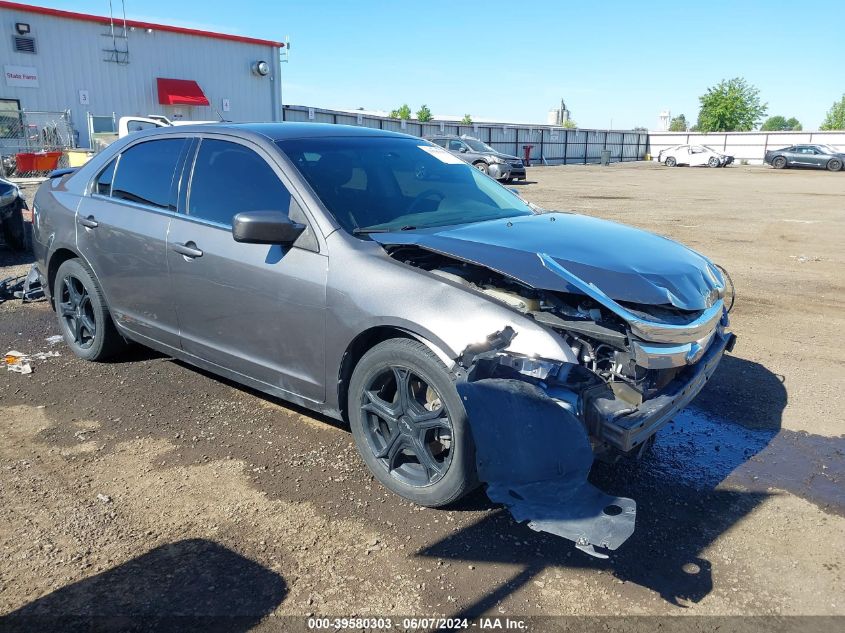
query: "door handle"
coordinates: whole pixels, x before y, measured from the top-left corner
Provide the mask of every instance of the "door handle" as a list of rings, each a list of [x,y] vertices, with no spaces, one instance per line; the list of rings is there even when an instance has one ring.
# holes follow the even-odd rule
[[[184,244],[176,243],[172,244],[172,250],[188,258],[197,258],[203,256],[203,251],[197,248],[195,243],[191,241]]]
[[[90,215],[86,217],[80,217],[78,220],[79,224],[86,228],[91,229],[98,227],[98,223],[95,219],[93,215]]]

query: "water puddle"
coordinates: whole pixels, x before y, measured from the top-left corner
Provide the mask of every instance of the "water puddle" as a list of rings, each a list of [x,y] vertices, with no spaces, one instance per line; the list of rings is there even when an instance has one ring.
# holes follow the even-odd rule
[[[826,437],[803,432],[748,429],[725,419],[711,416],[693,408],[681,412],[658,436],[653,451],[644,458],[641,468],[664,480],[675,481],[694,488],[709,489],[719,485],[739,487],[751,492],[766,492],[777,489],[786,491],[810,501],[824,510],[845,516],[845,437]]]

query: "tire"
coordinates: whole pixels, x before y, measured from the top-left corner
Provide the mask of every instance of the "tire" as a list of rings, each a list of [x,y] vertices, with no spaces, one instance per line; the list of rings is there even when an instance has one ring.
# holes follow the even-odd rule
[[[478,161],[474,163],[473,162],[473,166],[480,171],[485,174],[489,174],[488,164],[482,161]]]
[[[19,204],[16,209],[14,209],[9,217],[2,221],[2,231],[4,241],[7,247],[14,251],[25,251],[27,247],[25,228],[23,220],[21,208]]]
[[[713,168],[718,168],[721,164],[721,162],[717,157],[713,156],[708,161],[708,167]]]
[[[674,167],[678,164],[675,158],[671,156],[670,156],[666,158],[664,162],[665,166],[670,167]]]
[[[782,169],[786,167],[787,163],[786,158],[782,156],[777,156],[772,161],[772,167],[776,169]]]
[[[835,158],[828,161],[826,168],[830,171],[834,172],[842,169],[843,164],[841,160]]]
[[[389,490],[414,503],[429,507],[440,507],[453,503],[478,485],[475,461],[475,450],[464,407],[446,367],[428,347],[416,340],[397,338],[380,343],[367,352],[360,360],[353,371],[348,392],[348,414],[353,437],[358,451],[372,473]],[[397,388],[400,384],[406,385],[404,404]]]
[[[77,357],[92,361],[102,361],[114,355],[123,349],[126,343],[116,329],[101,290],[90,270],[78,259],[70,259],[61,264],[56,274],[53,295],[60,330],[67,344]]]

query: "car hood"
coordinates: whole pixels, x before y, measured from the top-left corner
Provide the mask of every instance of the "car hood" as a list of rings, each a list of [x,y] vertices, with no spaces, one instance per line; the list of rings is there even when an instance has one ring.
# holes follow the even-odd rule
[[[534,288],[583,294],[579,288],[586,283],[616,301],[655,305],[671,305],[684,310],[703,310],[712,306],[725,286],[719,272],[709,260],[681,244],[651,233],[613,222],[576,214],[556,212],[413,231],[372,234],[371,238],[384,246],[395,245],[413,245],[485,267],[516,279]]]

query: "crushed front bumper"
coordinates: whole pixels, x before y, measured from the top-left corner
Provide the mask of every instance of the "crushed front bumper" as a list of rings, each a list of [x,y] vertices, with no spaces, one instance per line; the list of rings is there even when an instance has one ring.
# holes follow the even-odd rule
[[[585,395],[584,415],[590,435],[623,452],[628,452],[640,446],[673,418],[678,412],[689,404],[701,390],[714,372],[724,352],[732,350],[736,339],[734,334],[717,334],[699,361],[682,372],[656,395],[636,407],[625,401],[617,398],[609,389],[596,390]]]

